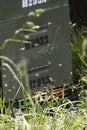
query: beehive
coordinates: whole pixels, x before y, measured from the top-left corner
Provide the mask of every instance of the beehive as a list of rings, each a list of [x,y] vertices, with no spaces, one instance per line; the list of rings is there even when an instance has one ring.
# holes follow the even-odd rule
[[[35,32],[28,32],[27,35],[31,36],[29,37],[31,38],[26,40],[30,42],[28,43],[13,43],[11,42],[7,44],[3,50],[1,50],[1,56],[5,56],[9,58],[16,64],[22,65],[20,61],[24,61],[26,58],[27,64],[27,73],[29,77],[30,88],[32,93],[39,91],[43,91],[46,89],[50,89],[50,87],[54,87],[55,88],[62,84],[68,83],[72,83],[72,69],[70,41],[70,37],[69,16],[69,9],[68,0],[34,0],[36,1],[30,0],[0,0],[0,31],[0,44],[2,45],[3,41],[7,38],[10,38],[13,34],[14,31],[22,26],[27,20],[27,16],[28,12],[33,11],[36,9],[43,8],[45,12],[39,17],[38,18],[34,18],[33,21],[35,24],[40,26],[40,28]],[[3,96],[6,97],[6,100],[13,99],[19,99],[23,97],[22,92],[22,91],[19,84],[6,66],[2,66],[1,73],[2,80]],[[1,60],[2,65],[3,64],[5,60]],[[24,84],[25,88],[26,88],[25,82]],[[24,75],[23,80],[25,77]],[[7,60],[6,63],[8,63]],[[10,64],[12,67],[11,63]]]

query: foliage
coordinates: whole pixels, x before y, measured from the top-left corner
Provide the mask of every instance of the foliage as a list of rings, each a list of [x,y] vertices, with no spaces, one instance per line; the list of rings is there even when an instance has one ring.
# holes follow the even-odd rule
[[[84,88],[87,88],[86,85],[87,87],[87,41],[86,32],[86,28],[84,28],[82,29],[76,33],[73,33],[73,41],[74,41],[71,47],[72,47],[72,52],[73,66],[74,79],[75,83],[79,84],[78,85],[78,89],[79,87],[81,90],[81,93],[83,93],[82,91],[84,91]]]

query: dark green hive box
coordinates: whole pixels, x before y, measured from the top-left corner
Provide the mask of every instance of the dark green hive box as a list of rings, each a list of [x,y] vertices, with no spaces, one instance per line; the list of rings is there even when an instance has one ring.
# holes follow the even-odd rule
[[[33,19],[33,22],[38,25],[40,25],[40,30],[39,28],[36,32],[30,33],[26,33],[31,36],[30,37],[27,41],[31,40],[31,44],[23,43],[10,43],[2,50],[1,51],[1,55],[6,56],[12,60],[12,61],[20,66],[23,64],[22,60],[26,60],[27,62],[27,70],[30,82],[30,86],[32,93],[39,91],[43,91],[46,89],[51,89],[51,87],[57,88],[60,84],[70,83],[68,84],[72,83],[72,65],[71,58],[70,37],[69,17],[69,13],[68,0],[49,0],[41,3],[41,4],[37,2],[37,4],[35,5],[30,6],[26,4],[27,7],[22,7],[26,5],[22,5],[22,1],[20,0],[15,1],[9,0],[8,1],[2,0],[0,6],[1,6],[0,19],[1,17],[0,28],[0,41],[2,46],[2,44],[4,39],[11,37],[16,29],[20,28],[23,23],[27,20],[27,13],[32,10],[34,10],[37,8],[43,8],[45,9],[45,13],[43,13],[40,17],[36,18]],[[7,68],[3,67],[2,72],[3,96],[5,96],[7,100],[9,99],[13,99],[14,97],[17,99],[22,98],[22,93],[19,84],[11,73]],[[22,77],[25,88],[27,87],[25,84],[25,77],[26,76]],[[4,8],[4,4],[5,2],[6,6]],[[41,2],[41,0],[37,1]],[[2,62],[3,64],[3,59]]]
[[[0,19],[7,19],[15,17],[19,17],[22,16],[27,15],[28,12],[34,10],[38,8],[41,8],[50,9],[50,10],[55,6],[56,9],[58,5],[58,7],[61,6],[66,6],[67,2],[67,0],[61,0],[63,1],[59,0],[0,0]]]

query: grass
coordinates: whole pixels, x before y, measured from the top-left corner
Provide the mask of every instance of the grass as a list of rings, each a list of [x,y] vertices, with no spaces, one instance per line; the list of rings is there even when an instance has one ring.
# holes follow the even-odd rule
[[[11,116],[9,108],[6,108],[6,112],[4,115],[3,111],[0,115],[0,130],[8,130],[12,127],[16,128],[16,130],[85,130],[83,129],[87,128],[87,98],[83,96],[84,97],[81,97],[79,101],[64,101],[63,99],[63,103],[54,107],[53,108],[53,104],[52,104],[54,100],[51,102],[47,102],[49,103],[45,105],[45,103],[42,105],[38,104],[34,106],[35,110],[34,112],[31,107],[26,107],[25,111],[21,112],[21,110],[20,109],[16,109],[14,110],[16,118],[15,116],[15,118]],[[59,104],[59,98],[55,99],[57,104]],[[43,105],[45,106],[43,109]],[[67,109],[67,105],[69,106]]]

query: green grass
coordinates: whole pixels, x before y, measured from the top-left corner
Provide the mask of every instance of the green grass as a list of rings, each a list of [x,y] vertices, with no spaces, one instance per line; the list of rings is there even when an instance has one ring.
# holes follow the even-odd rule
[[[25,127],[27,127],[27,130],[31,129],[32,130],[84,130],[84,128],[87,128],[87,103],[85,103],[83,99],[82,99],[79,104],[81,106],[77,109],[73,106],[74,102],[68,102],[56,107],[51,106],[51,108],[48,107],[44,109],[43,110],[41,106],[39,106],[38,111],[37,110],[34,114],[30,108],[28,111],[28,109],[24,111],[21,115],[21,116],[11,119],[13,118],[8,114],[0,114],[0,130],[9,130],[11,126],[18,128],[18,130],[26,130]],[[70,104],[71,106],[70,108],[66,109],[65,108],[66,104]],[[20,110],[17,111],[20,113],[21,113]]]

